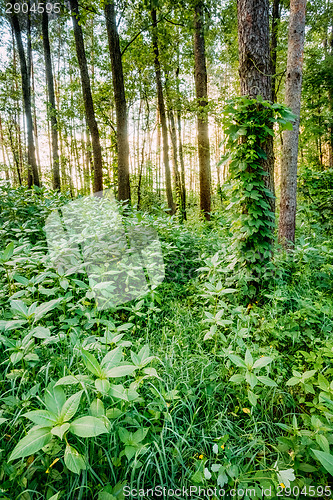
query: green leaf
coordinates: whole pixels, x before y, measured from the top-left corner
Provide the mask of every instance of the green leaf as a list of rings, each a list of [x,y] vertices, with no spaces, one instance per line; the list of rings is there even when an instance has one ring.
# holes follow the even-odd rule
[[[42,304],[36,308],[34,317],[35,321],[37,321],[47,314],[49,312],[58,306],[63,300],[63,298],[57,298]]]
[[[91,415],[98,418],[99,417],[103,417],[105,414],[105,410],[103,402],[98,398],[91,403],[90,408]]]
[[[333,476],[333,455],[319,450],[311,449],[315,456],[326,470],[328,471],[331,476]]]
[[[104,394],[108,393],[108,392],[110,388],[110,382],[106,379],[105,378],[103,379],[99,378],[95,380],[95,384],[96,390]]]
[[[273,361],[273,358],[265,356],[256,360],[254,364],[253,365],[253,369],[258,369],[263,367],[269,364]]]
[[[131,459],[135,454],[137,450],[137,448],[133,446],[125,446],[125,452],[126,458],[127,458],[129,462]]]
[[[330,446],[327,438],[322,434],[317,434],[316,437],[316,441],[317,443],[323,451],[329,454],[330,452]]]
[[[257,377],[251,372],[246,372],[246,373],[245,377],[248,384],[250,385],[251,389],[252,389],[256,386],[257,382]]]
[[[277,386],[276,382],[269,378],[270,377],[264,376],[257,376],[257,379],[262,383],[267,386],[275,387]]]
[[[55,415],[45,410],[33,410],[35,411],[31,411],[24,414],[23,415],[37,425],[42,426],[51,426],[55,424],[56,423],[56,419]]]
[[[25,318],[29,317],[28,316],[28,308],[26,304],[21,300],[12,300],[10,303],[12,309],[17,313]]]
[[[59,499],[59,495],[62,493],[60,491],[54,495],[53,495],[47,500],[57,500]]]
[[[137,367],[133,365],[122,365],[120,366],[114,367],[107,371],[105,375],[109,378],[118,378],[133,374]]]
[[[246,368],[246,364],[245,363],[239,356],[231,354],[229,354],[229,357],[232,362],[237,366],[239,367]]]
[[[257,404],[257,402],[258,396],[253,393],[252,391],[248,390],[248,398],[251,404],[251,405],[256,406]]]
[[[133,435],[133,443],[137,444],[144,440],[149,430],[149,428],[139,428]]]
[[[68,385],[72,385],[84,382],[91,382],[91,380],[89,376],[85,375],[80,375],[74,376],[71,375],[60,378],[55,384],[55,386]]]
[[[19,458],[34,454],[41,449],[52,440],[51,427],[40,427],[31,429],[25,437],[18,442],[11,454],[8,461],[12,461]]]
[[[244,376],[239,374],[234,374],[236,375],[231,376],[230,381],[238,384],[244,382]]]
[[[48,410],[55,415],[59,416],[62,408],[65,403],[66,399],[64,391],[61,386],[56,386],[53,382],[45,389],[45,404]]]
[[[294,377],[290,378],[286,383],[286,386],[293,386],[299,383],[300,383],[300,378],[296,377]]]
[[[75,414],[77,411],[83,391],[84,390],[81,390],[70,397],[64,404],[61,410],[59,417],[60,421],[65,422],[69,421]]]
[[[119,436],[122,443],[126,444],[130,442],[132,437],[132,433],[131,433],[126,429],[122,427],[121,426],[118,430]]]
[[[70,426],[70,425],[68,422],[64,423],[64,424],[53,427],[51,431],[52,434],[58,436],[61,440],[63,439],[63,435],[66,433]]]
[[[119,364],[122,358],[122,351],[121,347],[117,347],[105,355],[101,363],[101,367],[103,367],[104,371],[109,369]]]
[[[98,377],[100,377],[102,374],[101,368],[96,358],[89,352],[83,349],[82,350],[83,360],[88,370],[92,373]]]
[[[86,416],[79,418],[72,422],[69,430],[74,434],[80,437],[94,437],[104,433],[108,432],[103,422],[98,418],[91,416]]]
[[[14,242],[10,242],[2,253],[0,260],[4,262],[8,261],[12,256],[14,251]]]
[[[85,470],[86,468],[86,464],[84,458],[79,453],[76,449],[69,445],[67,445],[65,450],[64,461],[67,468],[72,472],[76,474],[80,474],[81,470]]]

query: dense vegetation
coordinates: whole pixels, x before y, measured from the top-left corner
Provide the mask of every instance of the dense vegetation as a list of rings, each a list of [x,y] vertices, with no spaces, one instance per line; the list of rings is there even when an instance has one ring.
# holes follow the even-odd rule
[[[294,253],[274,255],[266,285],[254,303],[247,303],[230,270],[228,247],[230,220],[216,213],[209,226],[191,219],[185,227],[161,213],[144,214],[142,224],[155,223],[161,240],[166,267],[166,281],[142,300],[99,312],[89,298],[89,285],[80,273],[58,274],[47,262],[43,225],[49,211],[67,200],[42,189],[11,188],[4,183],[1,187],[1,304],[2,316],[1,387],[2,457],[1,472],[2,498],[16,498],[19,490],[22,498],[48,498],[60,492],[59,498],[111,498],[105,492],[116,494],[122,483],[145,489],[160,485],[172,488],[193,485],[255,487],[259,498],[260,488],[272,486],[274,493],[280,483],[301,488],[327,484],[328,477],[320,454],[328,451],[332,440],[332,371],[333,343],[331,337],[333,322],[332,282],[333,257],[331,216],[322,213],[323,221],[318,221],[318,210],[323,202],[320,187],[322,182],[329,183],[329,175],[317,174],[318,188],[305,170],[301,182],[304,195],[301,206],[298,235]],[[43,428],[56,424],[45,413],[57,410],[67,417],[50,434],[40,434],[37,453],[31,437],[26,450],[22,450],[34,424]],[[64,440],[69,423],[89,416],[99,418],[99,424],[87,422],[83,430],[75,427]],[[116,374],[123,358],[127,364],[127,375]],[[100,366],[113,371],[108,378],[99,377]],[[312,206],[308,191],[318,204]],[[109,361],[102,363],[107,352]],[[25,459],[14,459],[24,453]]]
[[[120,1],[11,2],[0,2],[0,147],[0,500],[122,500],[126,498],[256,498],[333,498],[333,336],[333,155],[332,2],[325,0],[242,0]]]

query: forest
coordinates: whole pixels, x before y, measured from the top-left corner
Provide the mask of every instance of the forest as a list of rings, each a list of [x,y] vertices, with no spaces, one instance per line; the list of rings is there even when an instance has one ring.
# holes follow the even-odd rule
[[[333,1],[325,0],[0,0],[0,500],[123,500],[127,498],[158,499],[333,499],[333,281]]]

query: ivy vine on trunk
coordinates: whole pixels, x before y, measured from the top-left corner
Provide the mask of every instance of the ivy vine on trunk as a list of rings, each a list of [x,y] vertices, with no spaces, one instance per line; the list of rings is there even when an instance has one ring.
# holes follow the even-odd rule
[[[266,187],[264,178],[267,174],[263,166],[267,156],[263,148],[268,136],[274,134],[273,125],[276,121],[284,129],[291,129],[293,116],[290,110],[283,105],[277,103],[273,104],[260,98],[249,98],[242,96],[229,101],[224,112],[227,138],[226,149],[229,153],[223,157],[221,163],[230,161],[229,170],[231,189],[231,202],[228,207],[232,212],[232,221],[231,230],[233,242],[231,247],[234,267],[245,271],[245,295],[250,298],[256,295],[260,287],[260,279],[270,260],[274,233],[274,214],[271,209],[270,199],[274,194]]]

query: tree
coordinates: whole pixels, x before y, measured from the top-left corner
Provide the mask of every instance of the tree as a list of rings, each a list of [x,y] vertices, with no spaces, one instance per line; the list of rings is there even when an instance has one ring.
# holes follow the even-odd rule
[[[285,97],[285,104],[291,109],[295,116],[295,119],[292,130],[286,130],[284,134],[281,167],[281,189],[280,208],[279,229],[278,233],[280,243],[287,249],[293,246],[295,239],[295,233],[297,181],[297,170],[298,148],[302,82],[302,71],[304,47],[305,29],[306,0],[291,0],[290,5],[290,12],[288,42],[287,71]]]
[[[277,93],[276,84],[277,55],[278,30],[281,16],[280,5],[281,0],[273,0],[272,15],[272,19],[271,42],[271,65],[272,83],[271,81],[272,89],[272,96],[271,98],[272,102],[276,102],[276,91]]]
[[[93,102],[87,63],[82,30],[80,23],[79,25],[80,15],[77,0],[70,0],[71,12],[74,32],[76,51],[80,70],[82,90],[86,117],[91,137],[94,162],[94,177],[93,188],[95,193],[99,192],[103,190],[103,166],[99,132],[97,122],[95,116],[94,104]]]
[[[108,42],[111,62],[116,113],[117,129],[117,151],[118,173],[118,200],[130,200],[129,156],[129,149],[127,123],[127,111],[124,84],[122,60],[119,41],[119,37],[117,29],[115,7],[113,0],[107,0],[104,8],[108,38]]]
[[[237,0],[238,26],[239,62],[239,70],[241,94],[253,98],[260,96],[265,100],[271,100],[272,95],[271,76],[271,65],[269,39],[269,0]],[[270,135],[263,145],[267,157],[263,162],[263,166],[268,175],[265,178],[265,183],[272,195],[268,200],[271,208],[271,212],[275,213],[274,180],[274,165],[273,136]]]
[[[204,5],[203,0],[196,0],[194,8],[194,63],[195,83],[197,103],[199,107],[197,120],[198,138],[199,173],[200,195],[200,209],[206,220],[210,220],[211,202],[211,182],[210,159],[210,149],[208,129],[207,106],[208,102],[207,85],[207,75],[205,51],[204,22]]]
[[[49,113],[51,125],[51,132],[52,152],[53,162],[52,166],[53,182],[53,189],[58,190],[61,188],[59,167],[58,140],[57,120],[56,111],[53,76],[52,63],[49,39],[48,16],[46,9],[46,2],[44,0],[43,4],[44,8],[42,15],[42,29],[43,43],[45,67],[49,105]]]
[[[163,160],[165,171],[166,190],[168,206],[171,214],[174,214],[175,210],[175,205],[173,200],[169,159],[168,131],[165,106],[163,93],[161,73],[161,67],[160,63],[158,41],[157,24],[156,9],[151,9],[151,15],[153,27],[152,32],[152,39],[154,56],[155,76],[158,103],[158,107],[161,124],[163,144]]]
[[[20,24],[14,9],[15,0],[11,0],[12,8],[11,20],[19,55],[21,74],[23,99],[25,111],[28,146],[28,187],[30,187],[34,184],[39,187],[40,184],[39,176],[35,153],[34,134],[31,106],[31,94],[30,81],[22,39]]]

